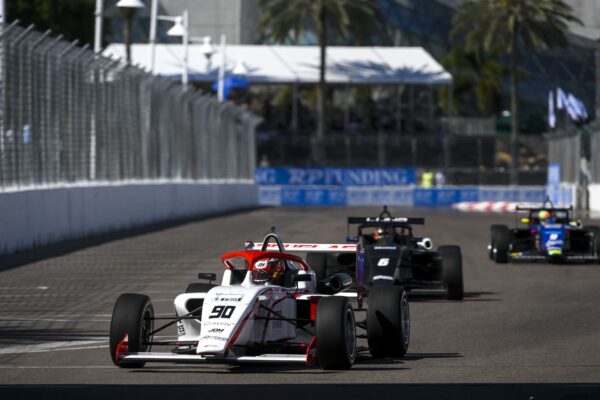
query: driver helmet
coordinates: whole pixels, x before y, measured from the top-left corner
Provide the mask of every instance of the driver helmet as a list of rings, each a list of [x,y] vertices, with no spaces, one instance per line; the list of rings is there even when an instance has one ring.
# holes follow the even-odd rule
[[[279,259],[272,258],[272,259],[258,261],[255,265],[255,269],[252,271],[252,276],[254,281],[258,283],[264,283],[268,282],[275,285],[281,285],[284,283],[285,275],[285,265],[283,260]]]
[[[375,241],[380,243],[384,243],[388,242],[388,240],[392,235],[391,228],[376,227],[374,231],[373,236],[373,237]]]
[[[540,221],[540,222],[544,223],[548,222],[551,216],[550,212],[546,210],[542,210],[538,212],[538,218]]]

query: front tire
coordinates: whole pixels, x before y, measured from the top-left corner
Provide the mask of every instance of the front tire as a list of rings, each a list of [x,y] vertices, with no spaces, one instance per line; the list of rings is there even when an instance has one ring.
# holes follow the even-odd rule
[[[408,349],[410,340],[410,315],[408,297],[403,287],[395,285],[382,285],[380,286],[374,286],[369,293],[367,315],[367,331],[368,345],[372,356],[376,358],[389,357],[400,357],[405,355]]]
[[[317,304],[316,326],[317,348],[317,352],[320,366],[324,369],[349,369],[355,362],[357,350],[356,341],[356,330],[354,312],[346,298],[340,297],[322,297]]]
[[[442,272],[444,284],[447,291],[446,298],[450,300],[462,300],[464,296],[463,276],[462,267],[462,258],[460,246],[449,245],[447,246],[439,246],[438,251],[442,257]]]
[[[117,347],[127,334],[128,338],[128,351],[133,352],[143,352],[150,351],[151,346],[146,343],[153,341],[150,334],[153,330],[154,309],[150,299],[147,295],[126,293],[121,295],[117,300],[114,307],[111,322],[109,340],[111,356],[114,364],[123,368],[140,368],[144,366],[145,362],[127,362],[118,360],[116,356]]]
[[[494,261],[494,257],[495,239],[496,233],[498,229],[502,229],[503,225],[492,225],[490,229],[490,243],[488,251],[488,255],[490,259],[490,260]]]
[[[511,233],[508,227],[504,225],[497,225],[494,238],[494,261],[500,264],[508,262],[508,256],[509,248],[511,237]]]

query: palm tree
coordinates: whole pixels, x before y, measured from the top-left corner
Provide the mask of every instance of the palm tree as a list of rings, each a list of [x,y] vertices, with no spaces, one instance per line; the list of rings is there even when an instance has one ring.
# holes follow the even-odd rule
[[[466,34],[465,41],[465,47],[467,51],[476,51],[482,48],[486,51],[496,49],[510,58],[510,64],[511,134],[511,149],[513,161],[511,173],[511,183],[516,185],[518,164],[517,159],[517,139],[519,127],[518,86],[519,42],[529,48],[539,48],[543,49],[567,45],[567,22],[581,22],[573,16],[571,7],[561,0],[474,0],[464,4],[458,9],[454,19],[454,27],[452,35]]]
[[[264,13],[259,23],[259,31],[279,43],[290,41],[297,43],[301,37],[309,33],[316,33],[320,52],[319,77],[317,109],[317,124],[316,145],[313,150],[313,156],[318,163],[322,160],[320,143],[325,136],[326,114],[326,82],[325,78],[326,64],[326,48],[328,44],[329,32],[340,38],[347,38],[350,32],[354,33],[358,40],[368,37],[368,33],[375,31],[376,23],[382,20],[376,2],[365,0],[261,0],[260,4]]]
[[[453,85],[440,87],[440,102],[443,109],[448,112],[462,115],[472,113],[472,105],[476,103],[480,116],[490,116],[496,114],[499,110],[499,102],[502,79],[506,74],[505,67],[498,62],[495,53],[487,54],[483,52],[467,52],[464,47],[459,45],[452,48],[442,61],[443,66],[453,75]],[[453,97],[452,105],[448,104],[449,94]],[[463,109],[459,109],[462,104]]]

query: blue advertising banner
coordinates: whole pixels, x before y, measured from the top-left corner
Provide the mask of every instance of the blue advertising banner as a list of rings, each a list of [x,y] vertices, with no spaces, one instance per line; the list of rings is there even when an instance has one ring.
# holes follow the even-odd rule
[[[410,168],[296,168],[257,168],[256,175],[257,184],[262,185],[293,185],[297,186],[312,185],[337,186],[399,186],[413,184],[415,181],[415,174],[414,169]]]
[[[451,188],[440,188],[424,189],[414,188],[414,201],[413,205],[418,206],[450,206],[453,204],[460,202],[469,202],[478,201],[479,193],[477,187],[455,187]]]
[[[259,187],[259,200],[261,205],[292,205],[296,206],[311,205],[371,205],[380,206],[384,204],[394,206],[450,206],[455,203],[464,202],[489,201],[494,202],[504,201],[526,203],[538,203],[544,201],[547,193],[553,196],[558,204],[569,204],[572,199],[572,190],[558,186],[556,191],[542,187],[522,187],[518,188],[498,187],[438,187],[429,189],[401,186],[333,186],[263,185]]]
[[[384,204],[392,206],[412,206],[413,202],[413,189],[409,187],[347,187],[347,205],[371,205],[380,206]]]
[[[283,186],[281,189],[281,205],[328,205],[332,206],[341,205],[346,205],[346,189],[335,187],[321,187],[317,186],[309,187],[301,187]]]

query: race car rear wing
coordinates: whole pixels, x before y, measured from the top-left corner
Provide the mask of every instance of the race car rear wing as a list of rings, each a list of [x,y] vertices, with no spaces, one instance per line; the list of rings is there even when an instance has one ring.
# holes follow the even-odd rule
[[[574,210],[572,205],[568,206],[557,206],[545,207],[537,205],[536,206],[530,205],[517,205],[515,209],[517,211],[538,211],[542,210],[557,211],[570,211]]]
[[[573,211],[573,206],[571,205],[567,206],[563,205],[559,205],[555,206],[548,195],[541,205],[537,204],[517,204],[515,211],[538,211],[542,210],[565,211]]]
[[[348,224],[357,224],[372,223],[376,224],[403,225],[425,225],[425,218],[407,217],[348,217]]]
[[[300,252],[304,253],[313,252],[328,253],[326,252],[335,253],[355,253],[357,245],[355,244],[326,244],[304,243],[283,243],[284,251],[289,252]],[[254,242],[246,242],[246,250],[262,250],[263,244],[262,242],[258,243]],[[279,250],[278,243],[267,243],[267,250],[271,251],[274,250]]]

